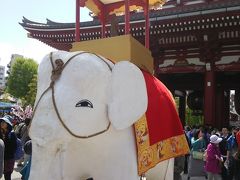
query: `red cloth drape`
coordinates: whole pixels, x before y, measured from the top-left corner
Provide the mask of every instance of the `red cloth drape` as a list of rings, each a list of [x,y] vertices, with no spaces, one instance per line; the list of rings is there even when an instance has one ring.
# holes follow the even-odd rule
[[[146,115],[148,126],[150,142],[150,146],[158,142],[169,138],[172,137],[183,134],[183,128],[176,110],[174,100],[171,93],[170,92],[162,82],[150,74],[146,72],[142,71],[145,79],[147,89],[148,97],[148,106],[147,110]]]

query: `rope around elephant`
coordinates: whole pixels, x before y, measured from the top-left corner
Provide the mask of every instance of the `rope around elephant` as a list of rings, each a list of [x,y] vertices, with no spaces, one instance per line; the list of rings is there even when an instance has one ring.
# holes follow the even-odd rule
[[[53,68],[51,76],[51,81],[49,86],[42,94],[37,102],[33,112],[32,119],[34,118],[35,113],[42,98],[49,90],[52,90],[52,100],[54,108],[55,111],[60,122],[65,129],[73,136],[77,138],[81,138],[84,139],[94,137],[98,135],[102,134],[108,131],[110,127],[111,124],[109,120],[109,122],[106,128],[106,129],[103,130],[96,133],[85,136],[81,136],[74,133],[70,130],[64,122],[58,110],[57,105],[55,99],[55,93],[54,89],[55,83],[60,77],[62,73],[62,72],[68,63],[77,56],[79,55],[86,54],[86,53],[94,55],[104,62],[108,67],[110,70],[111,72],[112,70],[111,66],[103,59],[103,58],[96,54],[87,52],[81,52],[74,55],[67,60],[65,64],[64,63],[62,60],[63,59],[56,59],[55,62],[56,67],[54,67],[54,64],[52,54],[53,54],[52,52],[49,54],[52,67]],[[28,132],[31,126],[32,120],[31,120],[28,130]]]

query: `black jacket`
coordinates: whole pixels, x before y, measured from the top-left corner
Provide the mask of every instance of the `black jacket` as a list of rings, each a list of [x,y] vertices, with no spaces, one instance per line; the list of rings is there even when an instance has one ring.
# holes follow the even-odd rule
[[[3,141],[4,141],[5,148],[4,153],[4,160],[7,160],[14,159],[14,157],[16,150],[17,146],[16,137],[15,133],[13,131],[9,132],[9,133]],[[2,139],[2,135],[0,135],[1,136],[0,138]]]

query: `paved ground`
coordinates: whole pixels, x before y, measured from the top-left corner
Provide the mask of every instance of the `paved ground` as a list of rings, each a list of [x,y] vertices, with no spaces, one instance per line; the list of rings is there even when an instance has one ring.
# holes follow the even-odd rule
[[[190,180],[206,180],[205,177],[191,177]],[[182,179],[183,180],[187,180],[187,174],[183,174]]]
[[[20,173],[16,172],[19,170],[18,168],[15,168],[17,171],[14,171],[12,175],[12,180],[21,180],[21,176]],[[189,180],[205,180],[205,178],[203,177],[193,177]],[[181,177],[183,177],[182,180],[187,180],[187,175],[185,174]],[[4,180],[3,176],[0,180]]]
[[[21,180],[21,174],[19,172],[20,168],[18,168],[15,164],[15,168],[13,169],[15,169],[12,175],[12,180]],[[191,178],[189,179],[191,180],[206,180],[205,177],[193,177]],[[187,180],[187,174],[183,174],[182,176],[182,180]],[[0,180],[4,180],[3,176]]]
[[[15,171],[14,172],[12,175],[12,180],[21,180],[21,176],[20,173],[19,173]],[[205,178],[203,177],[194,177],[190,178],[190,180],[205,180]],[[181,177],[183,177],[182,180],[187,180],[187,175],[185,174]],[[3,176],[0,180],[4,180]]]
[[[12,175],[12,180],[21,180],[21,175],[18,171],[21,169],[17,167],[15,163],[15,168],[13,169],[15,169]],[[4,178],[3,176],[0,180],[4,180]]]

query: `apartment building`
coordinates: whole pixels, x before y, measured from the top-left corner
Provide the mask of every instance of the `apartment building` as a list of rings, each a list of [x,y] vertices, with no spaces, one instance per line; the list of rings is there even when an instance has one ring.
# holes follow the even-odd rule
[[[5,66],[0,65],[0,88],[1,90],[5,88]]]

